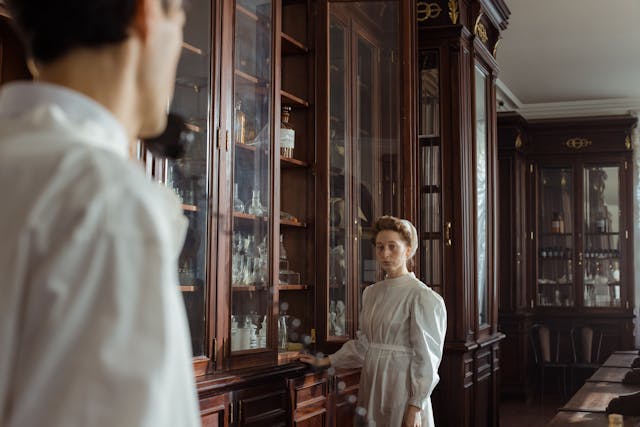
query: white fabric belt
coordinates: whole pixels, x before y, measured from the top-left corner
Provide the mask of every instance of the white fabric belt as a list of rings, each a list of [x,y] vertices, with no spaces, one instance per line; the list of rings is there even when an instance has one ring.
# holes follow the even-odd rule
[[[411,347],[396,345],[387,344],[379,343],[370,343],[369,346],[370,349],[383,350],[412,354],[415,353]]]

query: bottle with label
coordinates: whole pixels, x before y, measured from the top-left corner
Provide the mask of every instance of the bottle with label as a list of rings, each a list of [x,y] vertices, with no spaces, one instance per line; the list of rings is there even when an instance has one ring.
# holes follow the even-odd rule
[[[283,106],[281,116],[280,143],[280,148],[281,156],[288,158],[293,158],[293,154],[295,143],[295,132],[289,123],[291,108],[290,106]]]
[[[564,233],[564,222],[561,214],[557,212],[553,212],[553,214],[551,224],[551,232],[554,233]]]
[[[234,134],[235,142],[240,144],[244,144],[246,140],[245,138],[246,118],[245,113],[241,110],[242,106],[242,101],[237,99],[235,107],[235,113]]]

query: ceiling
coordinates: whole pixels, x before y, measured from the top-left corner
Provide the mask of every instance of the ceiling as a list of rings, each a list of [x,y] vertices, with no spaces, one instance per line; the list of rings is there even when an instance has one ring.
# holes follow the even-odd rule
[[[633,110],[640,111],[640,0],[506,0],[511,12],[508,27],[498,48],[497,57],[500,68],[499,97],[507,105],[502,109],[518,109],[527,117],[540,117],[544,116],[618,114]]]

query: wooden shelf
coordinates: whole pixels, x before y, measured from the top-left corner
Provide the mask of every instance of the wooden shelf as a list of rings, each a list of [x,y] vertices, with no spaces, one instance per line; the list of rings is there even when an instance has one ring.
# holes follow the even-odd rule
[[[246,82],[256,85],[262,83],[266,85],[266,82],[261,82],[261,80],[256,77],[238,69],[234,69],[234,72],[235,76]]]
[[[182,204],[182,210],[185,211],[194,212],[198,211],[198,207],[194,205],[188,204]]]
[[[284,90],[281,90],[281,96],[283,99],[283,104],[285,105],[289,105],[293,107],[308,107],[309,103],[303,99],[296,96]]]
[[[259,22],[259,16],[242,6],[236,3],[236,12],[242,16],[243,16],[255,22]]]
[[[236,219],[251,221],[261,220],[265,221],[269,218],[265,217],[259,217],[255,215],[242,212],[233,212],[233,217]]]
[[[233,292],[244,292],[261,291],[265,291],[269,289],[268,287],[264,286],[248,285],[250,286],[238,285],[234,285],[231,287]]]
[[[283,225],[290,227],[294,227],[305,228],[307,227],[307,224],[302,222],[297,222],[289,220],[281,219],[280,220],[280,224]]]
[[[183,42],[182,44],[182,48],[187,51],[198,55],[203,55],[203,51],[199,48],[195,46],[190,44],[187,42]]]
[[[442,233],[440,232],[425,232],[423,233],[422,234],[422,240],[441,240],[442,238]]]
[[[439,193],[441,192],[441,190],[440,186],[432,185],[426,185],[422,187],[422,192],[430,194]]]
[[[235,147],[240,148],[238,149],[254,152],[256,151],[256,147],[255,145],[251,145],[244,143],[234,143]]]
[[[588,236],[617,236],[621,234],[620,232],[588,232],[584,234]]]
[[[293,37],[281,31],[282,49],[282,53],[285,55],[301,55],[305,54],[309,52],[309,48],[307,47],[301,42],[297,40]]]
[[[189,286],[185,285],[179,285],[179,290],[182,292],[196,292],[198,289],[198,287],[193,285]]]
[[[441,140],[440,136],[436,136],[420,135],[418,138],[421,146],[439,146],[441,142]]]
[[[284,168],[308,168],[309,164],[303,161],[292,158],[286,158],[282,156],[280,157],[281,163],[281,167]]]
[[[281,291],[300,290],[306,290],[310,288],[310,286],[308,285],[294,284],[280,284],[276,286],[277,289]]]
[[[297,361],[301,355],[301,351],[279,351],[278,354],[278,364],[286,364]]]

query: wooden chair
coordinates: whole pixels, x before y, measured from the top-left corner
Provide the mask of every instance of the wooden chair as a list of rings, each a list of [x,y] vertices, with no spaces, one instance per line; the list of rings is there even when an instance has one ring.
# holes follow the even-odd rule
[[[567,398],[567,371],[570,365],[568,356],[561,351],[561,343],[563,334],[561,330],[554,330],[543,324],[535,324],[531,326],[530,337],[539,380],[538,384],[540,392],[541,402],[543,402],[544,395],[545,379],[546,374],[550,371],[558,371],[561,375],[557,378],[561,381],[563,397]]]
[[[589,375],[596,371],[600,366],[602,345],[604,333],[602,329],[590,326],[581,326],[572,328],[571,333],[571,342],[573,358],[570,368],[571,387],[575,387],[575,377],[576,371],[585,371]]]

